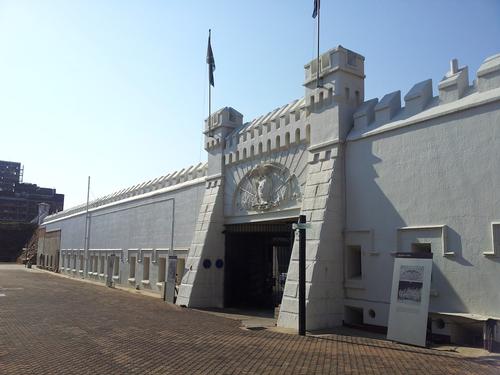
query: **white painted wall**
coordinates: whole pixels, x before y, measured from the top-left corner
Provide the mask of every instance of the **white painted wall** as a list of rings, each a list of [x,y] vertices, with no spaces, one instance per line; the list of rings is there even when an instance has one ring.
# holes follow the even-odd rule
[[[351,230],[372,230],[373,241],[358,233],[348,232],[348,242],[363,244],[363,280],[357,288],[346,287],[346,304],[372,308],[377,312],[377,319],[367,319],[366,323],[386,325],[393,263],[393,251],[411,251],[411,242],[419,241],[432,243],[434,262],[430,310],[441,312],[464,312],[495,316],[500,316],[500,301],[498,289],[500,282],[500,258],[484,255],[492,250],[491,223],[500,219],[500,100],[489,104],[466,110],[453,112],[445,116],[364,138],[352,139],[347,145],[346,161],[347,211],[346,229]],[[441,231],[436,229],[405,230],[398,235],[398,227],[444,225],[448,226],[447,249],[442,248]],[[444,251],[455,255],[443,255]]]

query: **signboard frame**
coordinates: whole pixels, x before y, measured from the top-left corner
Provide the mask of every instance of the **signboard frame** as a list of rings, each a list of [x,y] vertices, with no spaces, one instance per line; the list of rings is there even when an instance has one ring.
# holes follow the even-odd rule
[[[387,339],[408,344],[425,347],[426,341],[427,325],[429,306],[431,278],[433,261],[432,257],[432,253],[397,253],[394,264]]]

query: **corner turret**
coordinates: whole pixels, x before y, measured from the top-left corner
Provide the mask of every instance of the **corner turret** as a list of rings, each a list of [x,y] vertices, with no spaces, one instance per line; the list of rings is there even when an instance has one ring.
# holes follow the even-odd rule
[[[205,128],[204,132],[205,136],[205,148],[208,153],[208,176],[222,174],[224,166],[224,157],[223,153],[224,147],[224,143],[226,136],[236,128],[241,126],[243,122],[243,115],[231,107],[225,107],[212,114],[210,120],[208,117],[205,121]]]
[[[305,101],[311,115],[311,124],[312,132],[311,144],[319,143],[328,140],[344,139],[352,126],[352,116],[355,110],[364,100],[364,57],[341,46],[339,46],[322,54],[319,59],[319,83],[318,78],[318,63],[316,59],[305,65]],[[327,126],[317,126],[318,131],[314,131],[316,121],[331,124]]]

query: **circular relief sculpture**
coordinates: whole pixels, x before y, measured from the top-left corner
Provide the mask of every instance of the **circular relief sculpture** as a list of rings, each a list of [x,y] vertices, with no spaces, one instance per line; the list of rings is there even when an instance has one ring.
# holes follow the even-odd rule
[[[235,196],[234,207],[239,211],[256,211],[260,212],[267,211],[285,204],[294,203],[301,198],[300,190],[297,177],[289,172],[286,167],[277,163],[264,163],[255,167],[244,176],[238,185]]]

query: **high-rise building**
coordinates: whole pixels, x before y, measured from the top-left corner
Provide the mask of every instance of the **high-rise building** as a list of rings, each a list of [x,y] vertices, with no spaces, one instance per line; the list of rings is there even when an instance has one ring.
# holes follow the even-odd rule
[[[4,161],[0,161],[0,193],[5,191],[14,193],[15,188],[16,184],[20,182],[21,170],[21,164],[17,162]]]
[[[56,194],[56,189],[39,187],[35,184],[27,183],[23,183],[21,178],[22,172],[21,164],[17,162],[5,161],[0,161],[0,222],[29,222],[35,219],[38,214],[38,203],[47,203],[50,207],[49,212],[54,213],[62,210],[64,202],[64,194]]]

